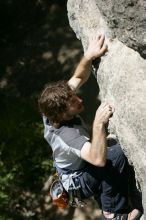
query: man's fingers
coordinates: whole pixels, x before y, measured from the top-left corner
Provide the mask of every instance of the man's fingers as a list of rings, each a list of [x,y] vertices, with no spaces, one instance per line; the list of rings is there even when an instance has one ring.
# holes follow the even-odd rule
[[[111,116],[112,116],[114,111],[113,112],[113,108],[109,105],[107,105],[103,111],[102,113],[103,117],[107,122]]]
[[[111,112],[107,112],[105,116],[105,122],[107,123],[109,119],[112,115],[112,113]]]
[[[104,107],[102,108],[110,106],[112,106],[108,103],[105,102],[101,103],[99,107]]]
[[[100,40],[100,39],[102,35],[101,33],[95,37],[97,38],[95,39],[99,40]]]
[[[106,44],[104,44],[100,50],[100,55],[102,55],[108,51],[108,48]]]
[[[90,35],[89,38],[89,43],[94,42],[92,41],[97,41],[97,36],[93,35]]]
[[[113,113],[114,112],[114,108],[109,104],[107,103],[103,103],[99,106],[98,110],[104,113],[106,112],[110,112]]]
[[[98,109],[102,109],[106,107],[107,105],[107,103],[101,103]]]
[[[105,37],[105,35],[104,34],[100,34],[98,35],[94,36],[96,35],[90,35],[89,38],[89,43],[91,43],[93,41],[97,41],[100,47],[102,47]]]
[[[114,108],[110,105],[109,104],[106,106],[106,110],[112,113],[114,112]]]
[[[100,40],[100,38],[105,37],[104,33],[101,33],[97,35],[96,38],[96,39]]]
[[[90,35],[88,41],[89,41],[89,45],[93,40],[93,35]]]
[[[111,116],[113,115],[114,109],[115,108],[111,107],[113,106],[107,103],[102,103],[99,107],[96,112],[95,120],[99,123],[102,123],[106,124]]]
[[[100,47],[102,47],[104,43],[105,35],[103,34],[101,34],[99,40],[98,38],[98,43]]]

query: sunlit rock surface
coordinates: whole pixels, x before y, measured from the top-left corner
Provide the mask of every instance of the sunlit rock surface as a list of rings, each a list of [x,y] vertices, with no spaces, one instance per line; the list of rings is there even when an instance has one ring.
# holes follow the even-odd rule
[[[116,134],[119,139],[123,149],[129,160],[135,167],[137,179],[140,183],[143,194],[143,201],[144,209],[146,210],[145,182],[146,170],[146,62],[144,58],[146,54],[145,48],[146,44],[146,28],[145,30],[146,22],[146,1],[141,0],[141,1],[132,0],[126,1],[118,1],[88,0],[69,0],[67,5],[69,21],[71,26],[82,43],[85,52],[87,47],[89,36],[96,35],[101,32],[104,32],[106,37],[106,41],[108,45],[108,53],[100,59],[101,60],[98,71],[94,67],[94,74],[96,75],[100,90],[100,97],[102,101],[106,101],[112,103],[116,109],[113,117],[110,121],[109,128],[110,132]]]

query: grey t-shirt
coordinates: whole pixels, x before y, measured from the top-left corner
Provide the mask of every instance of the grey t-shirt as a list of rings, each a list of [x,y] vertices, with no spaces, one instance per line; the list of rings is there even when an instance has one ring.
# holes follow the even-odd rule
[[[52,148],[53,152],[53,156],[54,160],[58,167],[62,168],[66,168],[70,170],[77,170],[83,168],[84,166],[85,161],[81,159],[81,150],[85,142],[89,141],[89,135],[86,128],[84,123],[80,116],[77,116],[73,119],[64,123],[57,129],[52,126],[49,121],[45,116],[43,116],[43,120],[45,128],[44,131],[44,137]]]

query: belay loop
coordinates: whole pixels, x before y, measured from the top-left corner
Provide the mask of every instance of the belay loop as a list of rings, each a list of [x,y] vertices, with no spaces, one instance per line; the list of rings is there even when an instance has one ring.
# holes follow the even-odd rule
[[[79,175],[75,173],[69,176],[69,187],[68,191],[69,195],[69,205],[75,207],[84,207],[86,205],[84,201],[82,200],[81,195],[81,187],[79,179],[79,177],[80,173]]]

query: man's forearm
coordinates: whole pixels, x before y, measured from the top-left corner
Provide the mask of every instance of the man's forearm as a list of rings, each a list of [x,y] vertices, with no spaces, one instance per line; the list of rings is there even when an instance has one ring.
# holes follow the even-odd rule
[[[90,59],[88,59],[84,56],[83,56],[76,69],[73,76],[76,78],[79,78],[81,80],[81,84],[85,83],[88,79],[90,75],[92,66],[92,60]]]
[[[114,111],[114,108],[110,105],[106,103],[102,103],[97,110],[95,116],[93,124],[93,130],[92,139],[91,143],[87,142],[84,144],[81,150],[81,156],[83,159],[96,166],[105,166],[106,162],[107,154],[107,143],[105,127],[110,118]]]
[[[102,103],[99,107],[96,112],[95,118],[93,124],[93,134],[91,146],[90,151],[91,156],[93,161],[95,165],[100,166],[104,166],[106,162],[107,154],[107,142],[106,135],[105,126],[108,121],[110,117],[113,113],[114,111],[113,107],[108,104],[104,103]]]
[[[88,59],[87,59],[84,55],[76,68],[74,73],[72,77],[71,78],[68,83],[73,90],[75,90],[82,86],[88,79],[90,75],[91,71],[92,64],[92,60]]]
[[[106,162],[107,154],[107,142],[106,137],[105,126],[102,124],[98,124],[100,125],[96,125],[96,127],[93,126],[92,142],[91,143],[90,154],[93,161],[94,165],[99,166],[104,166]]]
[[[107,48],[105,44],[104,43],[104,35],[100,35],[100,36],[93,38],[89,43],[88,49],[87,50],[84,55],[84,56],[81,60],[76,69],[73,75],[69,81],[68,82],[69,86],[74,90],[76,90],[77,89],[87,81],[89,77],[91,72],[92,60],[96,59],[100,57],[105,53]]]

